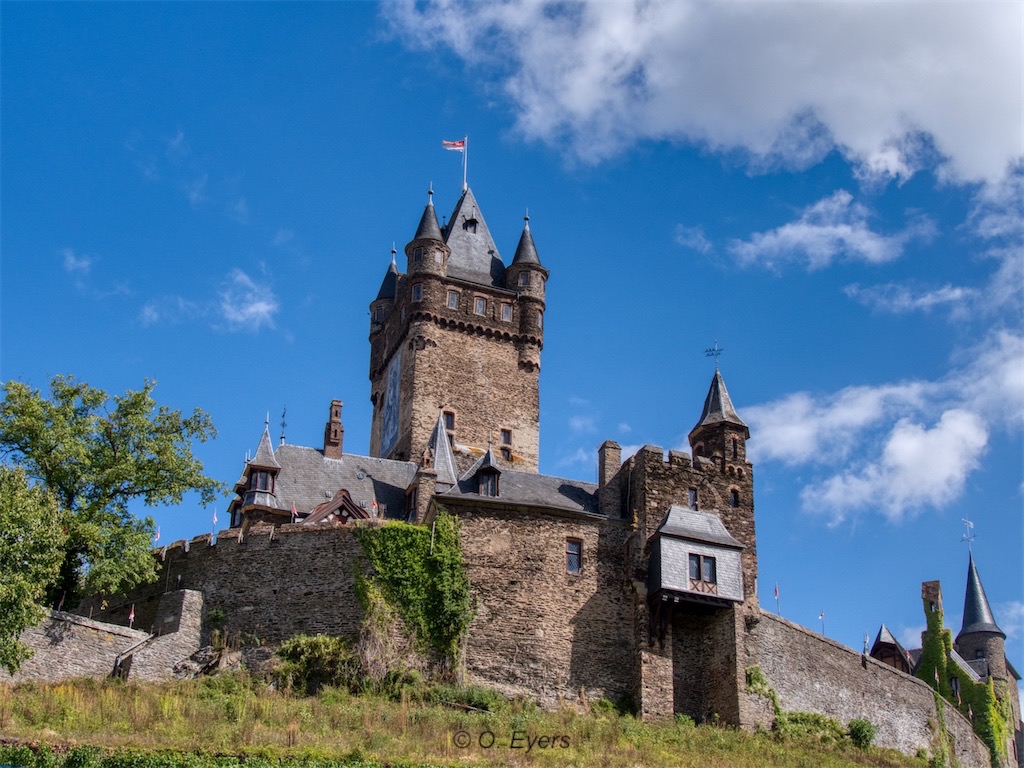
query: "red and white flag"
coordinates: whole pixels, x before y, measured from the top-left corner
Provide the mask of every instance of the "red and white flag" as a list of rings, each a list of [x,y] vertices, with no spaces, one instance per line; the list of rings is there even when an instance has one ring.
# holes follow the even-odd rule
[[[212,520],[213,526],[216,526],[218,521],[216,510],[214,510]]]
[[[463,152],[465,151],[466,140],[464,139],[454,141],[442,140],[442,147],[447,150]]]
[[[779,598],[779,590],[778,583],[775,584],[774,592],[774,596],[777,601]]]
[[[159,525],[154,536],[154,545],[159,542],[160,536],[160,528]]]
[[[134,603],[130,610],[128,617],[128,623],[130,628],[132,627],[135,619]]]

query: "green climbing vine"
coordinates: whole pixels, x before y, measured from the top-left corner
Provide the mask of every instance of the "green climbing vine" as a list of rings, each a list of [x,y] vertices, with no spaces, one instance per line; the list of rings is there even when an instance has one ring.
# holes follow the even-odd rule
[[[924,605],[927,627],[923,637],[922,654],[915,675],[935,689],[941,729],[945,731],[944,713],[939,706],[939,696],[971,720],[975,732],[988,748],[993,767],[1001,764],[1006,756],[1006,746],[1011,720],[1010,708],[1005,696],[1001,699],[997,697],[993,681],[977,682],[958,664],[952,662],[953,640],[951,631],[943,627],[944,621],[942,609],[925,598]],[[959,689],[959,697],[954,690],[953,683],[954,678]]]
[[[360,596],[366,606],[370,596],[367,581],[379,588],[388,603],[393,605],[417,640],[449,661],[455,661],[472,616],[469,597],[469,583],[463,566],[457,519],[440,510],[432,528],[391,521],[381,526],[356,527],[354,533],[373,567],[374,575],[358,584]]]

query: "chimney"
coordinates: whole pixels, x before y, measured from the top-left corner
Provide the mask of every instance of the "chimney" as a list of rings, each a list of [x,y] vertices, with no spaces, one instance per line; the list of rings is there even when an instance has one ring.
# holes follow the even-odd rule
[[[342,401],[338,400],[331,400],[329,419],[325,426],[323,454],[327,458],[340,459],[342,455],[344,430],[341,419]]]
[[[619,515],[620,493],[618,473],[621,466],[621,448],[618,443],[609,440],[602,443],[598,450],[598,495],[600,512],[608,516]]]

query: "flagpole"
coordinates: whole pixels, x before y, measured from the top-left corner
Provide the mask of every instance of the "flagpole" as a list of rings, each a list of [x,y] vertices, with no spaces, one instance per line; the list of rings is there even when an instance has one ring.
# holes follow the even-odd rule
[[[467,178],[468,154],[468,134],[464,136],[464,142],[463,155],[464,159],[463,163],[464,167],[463,187],[462,188],[464,192],[468,189]]]

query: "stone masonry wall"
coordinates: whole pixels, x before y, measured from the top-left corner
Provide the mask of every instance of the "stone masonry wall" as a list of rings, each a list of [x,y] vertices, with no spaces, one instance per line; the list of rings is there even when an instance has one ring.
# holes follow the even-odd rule
[[[624,542],[632,531],[622,522],[530,513],[512,508],[458,507],[451,510],[459,515],[464,555],[475,613],[470,629],[465,660],[468,682],[496,687],[506,694],[536,697],[552,706],[558,699],[577,699],[582,689],[590,700],[603,696],[615,701],[632,692],[633,669],[632,604],[625,581]],[[566,538],[582,540],[582,574],[566,573]]]
[[[134,603],[136,614],[136,627],[157,632],[157,610],[164,592],[185,589],[201,591],[205,602],[204,642],[209,642],[210,629],[226,631],[229,643],[261,641],[274,644],[299,633],[323,633],[357,638],[363,613],[354,592],[354,574],[370,572],[370,566],[350,528],[285,525],[278,529],[254,528],[243,535],[239,529],[222,530],[213,544],[209,534],[169,546],[158,566],[158,579],[101,611],[96,601],[83,603],[78,612],[108,621],[127,624],[127,614]]]
[[[932,750],[938,721],[932,689],[922,681],[799,626],[767,613],[762,613],[759,621],[748,629],[744,638],[747,665],[759,665],[785,711],[810,711],[827,715],[846,725],[851,719],[862,718],[871,721],[879,730],[874,744],[912,754],[919,749]],[[944,719],[958,760],[962,766],[989,766],[988,750],[974,735],[970,725],[953,707],[945,706]],[[751,727],[759,723],[745,722],[744,726]]]
[[[38,626],[24,630],[19,640],[33,650],[33,656],[24,662],[18,672],[12,676],[0,668],[0,682],[18,682],[27,681],[50,682],[79,677],[103,678],[112,674],[117,656],[150,637],[147,632],[92,620],[65,612],[54,611]]]

